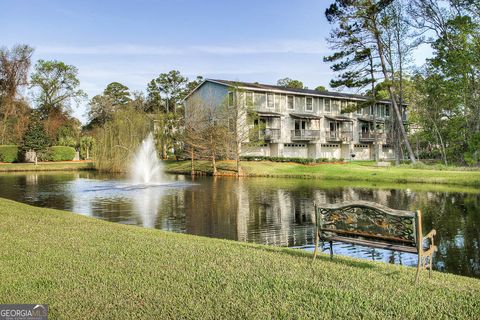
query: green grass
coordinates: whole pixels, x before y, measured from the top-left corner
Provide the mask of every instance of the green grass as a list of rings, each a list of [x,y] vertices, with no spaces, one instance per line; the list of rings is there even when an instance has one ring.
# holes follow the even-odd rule
[[[62,171],[91,170],[95,169],[93,162],[79,161],[81,162],[40,162],[36,165],[32,163],[0,163],[0,172],[12,172],[35,171]]]
[[[0,266],[0,303],[49,303],[51,318],[80,319],[130,319],[134,318],[153,319],[183,318],[191,319],[354,318],[399,318],[476,318],[480,309],[480,280],[435,272],[431,280],[423,272],[419,285],[413,285],[415,268],[363,261],[336,256],[332,262],[324,254],[312,265],[311,254],[298,250],[286,249],[178,234],[106,222],[62,211],[33,207],[0,198],[0,229],[1,235]]]
[[[358,162],[331,164],[332,163],[306,165],[291,163],[283,163],[264,161],[256,162],[242,162],[242,170],[246,176],[252,176],[302,178],[310,178],[330,180],[363,181],[386,183],[418,183],[458,185],[474,187],[480,187],[480,170],[466,170],[462,168],[445,168],[441,170],[426,168],[415,168],[410,166],[388,167],[378,167],[372,162]],[[166,165],[167,171],[173,173],[190,174],[190,161],[168,161]],[[218,168],[221,175],[235,175],[235,163],[232,161],[219,161]],[[196,161],[196,170],[200,173],[208,175],[212,172],[210,162],[206,161]]]

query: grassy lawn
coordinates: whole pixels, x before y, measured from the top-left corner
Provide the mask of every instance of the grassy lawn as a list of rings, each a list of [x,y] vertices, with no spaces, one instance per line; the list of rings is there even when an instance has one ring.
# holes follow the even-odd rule
[[[67,162],[39,162],[37,166],[32,163],[0,163],[0,172],[10,172],[33,171],[53,171],[86,170],[94,170],[94,163],[89,161],[71,161]]]
[[[440,170],[425,168],[420,169],[407,166],[391,167],[378,167],[372,162],[358,162],[331,164],[330,163],[305,165],[293,163],[284,163],[264,161],[256,162],[242,162],[242,168],[246,176],[285,177],[310,178],[321,179],[399,183],[414,183],[447,184],[480,187],[480,170],[467,170],[460,168],[448,168]],[[166,167],[168,172],[190,174],[190,161],[167,161]],[[235,175],[235,161],[220,161],[218,166],[220,174],[229,175]],[[206,161],[196,161],[196,171],[206,174],[210,174],[212,172],[210,162]]]
[[[1,235],[0,266],[0,303],[49,303],[51,318],[127,319],[138,318],[233,319],[310,318],[476,318],[480,309],[480,280],[435,272],[431,280],[423,273],[419,285],[413,285],[415,268],[337,257],[332,262],[324,254],[313,264],[309,253],[298,250],[278,248],[178,234],[110,223],[62,211],[33,207],[0,198],[0,231]]]

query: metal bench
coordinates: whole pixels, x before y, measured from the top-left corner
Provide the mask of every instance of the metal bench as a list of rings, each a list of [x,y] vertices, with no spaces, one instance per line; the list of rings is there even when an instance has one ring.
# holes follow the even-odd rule
[[[438,249],[434,244],[434,237],[437,232],[433,229],[423,237],[422,230],[422,217],[420,209],[415,212],[392,209],[376,203],[360,201],[332,204],[314,205],[315,209],[316,232],[314,260],[318,251],[319,241],[322,241],[322,250],[325,242],[330,243],[330,257],[333,258],[333,241],[348,243],[403,252],[414,253],[418,255],[417,270],[415,281],[418,281],[420,269],[428,269],[430,277],[433,261],[433,253]],[[424,242],[428,244],[428,248],[424,248]]]

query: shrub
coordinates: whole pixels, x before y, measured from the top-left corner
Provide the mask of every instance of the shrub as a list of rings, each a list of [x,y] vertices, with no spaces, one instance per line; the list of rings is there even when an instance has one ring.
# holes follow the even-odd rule
[[[46,158],[51,161],[69,161],[74,159],[76,152],[74,148],[66,146],[53,146],[49,148],[48,149],[48,154]]]
[[[0,162],[6,162],[8,163],[17,162],[18,160],[19,147],[15,145],[0,145]]]

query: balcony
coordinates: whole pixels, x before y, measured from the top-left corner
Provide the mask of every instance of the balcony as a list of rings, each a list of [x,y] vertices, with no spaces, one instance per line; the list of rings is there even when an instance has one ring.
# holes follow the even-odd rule
[[[276,140],[280,139],[280,129],[267,128],[259,131],[259,139],[267,141]]]
[[[320,137],[320,130],[307,130],[303,129],[301,130],[291,130],[291,140],[303,141],[307,141],[318,140]]]
[[[333,142],[347,142],[351,141],[353,136],[352,131],[327,131],[326,134],[326,141]]]
[[[359,141],[363,141],[368,142],[375,141],[375,136],[376,136],[374,132],[360,132],[359,135]]]

